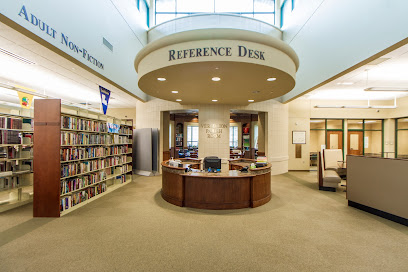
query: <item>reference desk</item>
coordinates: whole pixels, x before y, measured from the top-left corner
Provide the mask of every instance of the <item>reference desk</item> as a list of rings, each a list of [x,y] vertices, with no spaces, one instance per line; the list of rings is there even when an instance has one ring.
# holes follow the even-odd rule
[[[271,197],[271,165],[269,164],[261,168],[251,169],[246,173],[235,170],[217,173],[199,172],[185,172],[185,168],[170,166],[166,160],[162,164],[162,187],[161,194],[164,200],[172,204],[183,207],[189,207],[203,209],[235,209],[252,207],[253,208],[263,205],[270,201]]]

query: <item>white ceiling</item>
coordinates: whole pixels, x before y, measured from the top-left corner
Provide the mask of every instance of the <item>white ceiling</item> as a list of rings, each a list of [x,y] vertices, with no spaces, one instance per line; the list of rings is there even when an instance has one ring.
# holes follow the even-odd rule
[[[389,100],[401,97],[408,96],[408,92],[393,92],[389,91],[385,92],[373,91],[369,92],[363,90],[372,87],[402,88],[408,89],[408,44],[401,47],[343,76],[302,96],[303,99],[320,100]]]
[[[36,90],[40,94],[56,98],[60,98],[75,103],[90,103],[92,108],[100,109],[100,101],[99,85],[103,86],[111,91],[111,97],[109,101],[109,108],[134,108],[136,104],[137,99],[75,64],[57,54],[4,24],[0,22],[0,48],[4,49],[36,63],[34,64],[27,64],[0,52],[0,83],[15,86],[17,85]],[[0,88],[0,101],[4,101],[18,104],[18,97],[16,91]]]

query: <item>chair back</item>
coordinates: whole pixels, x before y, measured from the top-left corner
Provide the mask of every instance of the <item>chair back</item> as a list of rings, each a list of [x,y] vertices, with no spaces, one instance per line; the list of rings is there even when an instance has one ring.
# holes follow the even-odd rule
[[[324,165],[323,169],[335,169],[339,168],[339,161],[343,161],[343,154],[342,149],[324,149],[323,152],[323,157]]]

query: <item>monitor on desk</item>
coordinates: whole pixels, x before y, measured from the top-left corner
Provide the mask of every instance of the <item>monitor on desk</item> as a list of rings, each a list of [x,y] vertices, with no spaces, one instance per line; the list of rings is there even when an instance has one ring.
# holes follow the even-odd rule
[[[204,157],[204,170],[206,170],[210,168],[214,170],[214,169],[217,170],[221,169],[221,159],[215,156]]]

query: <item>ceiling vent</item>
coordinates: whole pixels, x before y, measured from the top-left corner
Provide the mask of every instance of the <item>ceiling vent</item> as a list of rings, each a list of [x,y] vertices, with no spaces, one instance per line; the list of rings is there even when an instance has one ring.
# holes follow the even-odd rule
[[[0,52],[13,58],[24,63],[29,64],[36,64],[36,63],[29,60],[25,58],[15,54],[2,48],[0,48]]]

